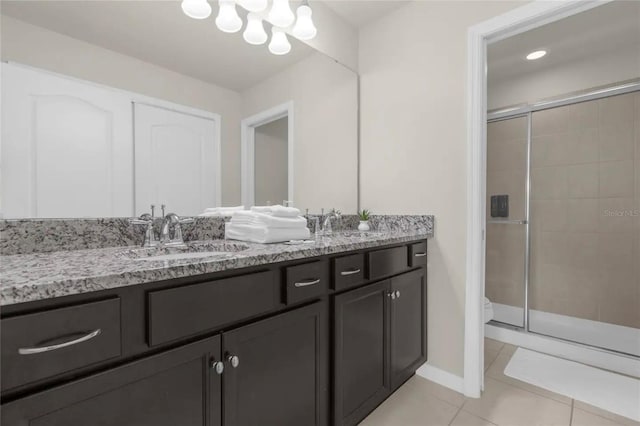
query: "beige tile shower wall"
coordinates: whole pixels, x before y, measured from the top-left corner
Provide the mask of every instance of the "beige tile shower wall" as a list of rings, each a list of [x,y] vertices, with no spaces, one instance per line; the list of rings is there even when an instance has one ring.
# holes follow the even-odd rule
[[[532,309],[632,327],[640,327],[640,159],[640,92],[628,94],[533,113],[532,127],[531,268],[530,300]]]
[[[526,195],[527,147],[528,120],[526,116],[489,123],[487,127],[487,217],[491,222],[490,205],[490,196],[495,195],[509,195],[509,220],[525,220]],[[489,223],[486,232],[486,271],[485,294],[493,302],[520,307],[524,307],[525,229],[523,225]]]

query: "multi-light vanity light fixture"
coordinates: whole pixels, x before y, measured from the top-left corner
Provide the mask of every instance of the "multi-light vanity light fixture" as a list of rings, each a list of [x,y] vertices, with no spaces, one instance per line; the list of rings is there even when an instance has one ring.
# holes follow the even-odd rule
[[[237,5],[248,11],[246,28],[243,33],[243,37],[246,42],[253,45],[262,45],[267,41],[268,37],[262,21],[266,20],[272,24],[272,33],[271,40],[268,46],[270,52],[276,55],[286,55],[291,49],[285,30],[291,28],[291,34],[301,40],[309,40],[315,37],[317,30],[312,20],[312,11],[306,0],[297,8],[295,16],[292,11],[288,0],[272,0],[272,4],[269,10],[269,0],[218,0],[219,11],[215,21],[217,28],[224,32],[233,33],[240,31],[243,26],[243,22],[236,10]],[[212,9],[207,0],[182,0],[182,10],[188,16],[195,19],[206,19],[211,15]]]

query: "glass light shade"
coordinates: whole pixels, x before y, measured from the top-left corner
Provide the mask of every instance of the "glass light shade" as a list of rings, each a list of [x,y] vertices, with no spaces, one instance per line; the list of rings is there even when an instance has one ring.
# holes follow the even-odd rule
[[[238,4],[243,8],[250,12],[262,12],[267,8],[268,4],[268,0],[238,0]]]
[[[296,10],[297,19],[292,31],[293,35],[297,38],[301,40],[309,40],[314,38],[317,34],[317,30],[312,20],[312,11],[310,7],[306,5],[302,5]]]
[[[221,31],[229,33],[234,33],[238,31],[242,28],[242,20],[237,14],[235,2],[234,0],[219,0],[219,12],[215,21],[216,25]]]
[[[208,2],[205,0],[183,0],[181,4],[182,9],[185,14],[190,17],[194,19],[206,19],[211,15],[212,9]]]
[[[272,27],[272,35],[271,40],[268,47],[270,52],[275,55],[284,55],[290,52],[291,46],[284,31],[280,28],[276,27]]]
[[[548,51],[544,50],[538,50],[528,54],[526,57],[527,60],[534,60],[539,59],[546,55]]]
[[[289,3],[289,0],[273,0],[273,4],[271,9],[268,15],[268,20],[274,25],[278,27],[285,28],[289,27],[295,21],[295,16],[291,10]]]
[[[264,29],[262,20],[258,14],[250,12],[247,17],[247,25],[243,35],[244,40],[248,43],[254,45],[260,45],[266,42],[268,36]]]

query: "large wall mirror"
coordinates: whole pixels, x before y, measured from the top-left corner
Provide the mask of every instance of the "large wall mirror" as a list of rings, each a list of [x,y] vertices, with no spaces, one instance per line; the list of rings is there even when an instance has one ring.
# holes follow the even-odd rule
[[[212,18],[200,21],[183,15],[179,2],[133,1],[49,1],[3,1],[1,10],[2,100],[1,182],[0,209],[3,218],[120,217],[137,216],[163,204],[180,215],[197,215],[210,207],[290,203],[310,213],[333,207],[347,213],[356,213],[358,156],[357,140],[358,88],[357,73],[290,36],[291,52],[280,56],[271,54],[266,45],[254,46],[243,41],[242,31],[231,34],[217,30]]]

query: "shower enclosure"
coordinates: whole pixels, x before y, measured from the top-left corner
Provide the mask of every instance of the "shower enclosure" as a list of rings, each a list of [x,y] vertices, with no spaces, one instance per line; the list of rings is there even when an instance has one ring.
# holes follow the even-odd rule
[[[494,322],[514,326],[523,330],[640,357],[640,80],[552,101],[490,113],[487,129],[486,295],[494,305]]]

